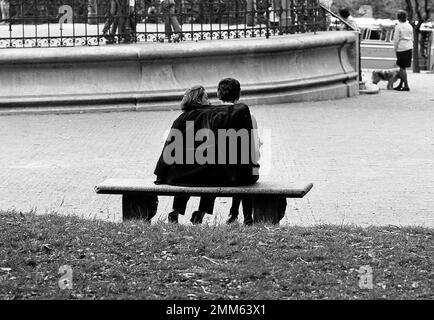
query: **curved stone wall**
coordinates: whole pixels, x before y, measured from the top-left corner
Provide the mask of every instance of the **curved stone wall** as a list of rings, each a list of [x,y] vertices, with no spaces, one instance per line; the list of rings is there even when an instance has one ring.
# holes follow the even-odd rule
[[[357,37],[352,32],[320,32],[313,34],[282,36],[270,39],[246,39],[194,42],[186,42],[170,45],[160,43],[93,47],[14,49],[2,50],[0,57],[0,113],[41,111],[70,112],[81,110],[134,110],[147,109],[152,110],[177,108],[185,89],[196,84],[203,84],[215,99],[217,82],[224,77],[233,77],[239,79],[242,85],[242,100],[250,104],[263,104],[341,98],[358,94],[357,68],[358,62]]]

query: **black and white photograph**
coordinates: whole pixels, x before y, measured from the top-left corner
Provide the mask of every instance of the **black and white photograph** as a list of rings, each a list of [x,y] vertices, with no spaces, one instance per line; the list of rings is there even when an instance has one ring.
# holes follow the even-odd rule
[[[39,301],[137,301],[145,304],[148,316],[155,311],[153,319],[274,318],[289,311],[294,301],[434,300],[434,0],[0,0],[0,300]]]

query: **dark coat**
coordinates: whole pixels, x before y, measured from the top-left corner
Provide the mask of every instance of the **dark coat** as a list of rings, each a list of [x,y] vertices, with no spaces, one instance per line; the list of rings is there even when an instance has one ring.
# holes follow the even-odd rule
[[[178,129],[184,138],[183,143],[183,163],[166,164],[163,158],[164,151],[174,139],[168,139],[165,144],[161,155],[156,166],[154,173],[157,177],[155,184],[164,184],[188,186],[219,186],[246,185],[255,183],[259,179],[258,172],[259,165],[254,163],[251,156],[252,140],[251,130],[252,128],[252,121],[250,111],[247,105],[240,103],[233,105],[205,106],[195,106],[183,112],[173,123],[172,129]],[[193,164],[186,164],[186,144],[186,124],[188,120],[194,122],[194,135],[201,129],[209,129],[214,133],[215,141],[215,163],[198,164],[195,158]],[[229,164],[229,142],[226,143],[226,164],[219,163],[219,152],[222,153],[223,149],[218,147],[218,129],[233,129],[237,131],[240,129],[245,129],[249,132],[248,139],[249,160],[247,164],[241,164],[241,143],[239,138],[237,149],[237,164]],[[203,141],[194,142],[194,153],[203,142]]]

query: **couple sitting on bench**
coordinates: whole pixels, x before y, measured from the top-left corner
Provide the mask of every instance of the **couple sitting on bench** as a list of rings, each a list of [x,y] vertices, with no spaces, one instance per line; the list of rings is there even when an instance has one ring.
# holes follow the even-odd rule
[[[183,186],[221,187],[251,185],[259,179],[259,141],[256,121],[250,112],[249,107],[245,104],[238,102],[241,92],[240,83],[235,79],[227,78],[220,81],[217,92],[217,98],[223,102],[219,105],[211,105],[204,87],[200,86],[193,87],[186,92],[181,103],[183,113],[174,121],[160,157],[154,172],[157,177],[156,184],[165,184]],[[227,222],[231,223],[237,221],[239,206],[242,201],[243,208],[244,222],[247,226],[253,223],[252,213],[253,209],[253,202],[251,197],[234,197]],[[191,220],[192,224],[201,224],[205,214],[212,214],[215,200],[215,196],[201,197],[198,210],[193,212]],[[189,196],[174,196],[173,211],[168,214],[168,222],[177,223],[179,214],[184,216]]]

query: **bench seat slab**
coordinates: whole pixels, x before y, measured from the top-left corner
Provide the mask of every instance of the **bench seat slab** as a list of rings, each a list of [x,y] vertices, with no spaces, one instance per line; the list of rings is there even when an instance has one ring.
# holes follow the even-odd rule
[[[178,195],[205,196],[209,195],[219,197],[246,196],[253,196],[257,197],[261,196],[279,196],[287,198],[303,198],[309,191],[314,186],[310,183],[302,187],[296,188],[288,187],[287,184],[276,182],[261,181],[253,185],[229,187],[190,187],[166,185],[156,185],[152,180],[146,179],[108,179],[94,187],[97,194],[119,194],[138,193],[156,195],[166,195],[171,196]]]
[[[278,224],[285,214],[286,204],[286,198],[303,198],[312,188],[313,184],[309,183],[302,188],[288,188],[287,184],[276,182],[259,182],[253,185],[230,187],[193,187],[162,185],[156,185],[152,180],[146,179],[108,179],[96,186],[95,191],[99,194],[117,194],[122,195],[122,202],[123,220],[140,219],[150,222],[157,212],[158,200],[158,195],[167,196],[183,195],[196,196],[232,197],[237,196],[243,198],[251,198],[253,201],[253,219],[255,223],[267,223]]]

